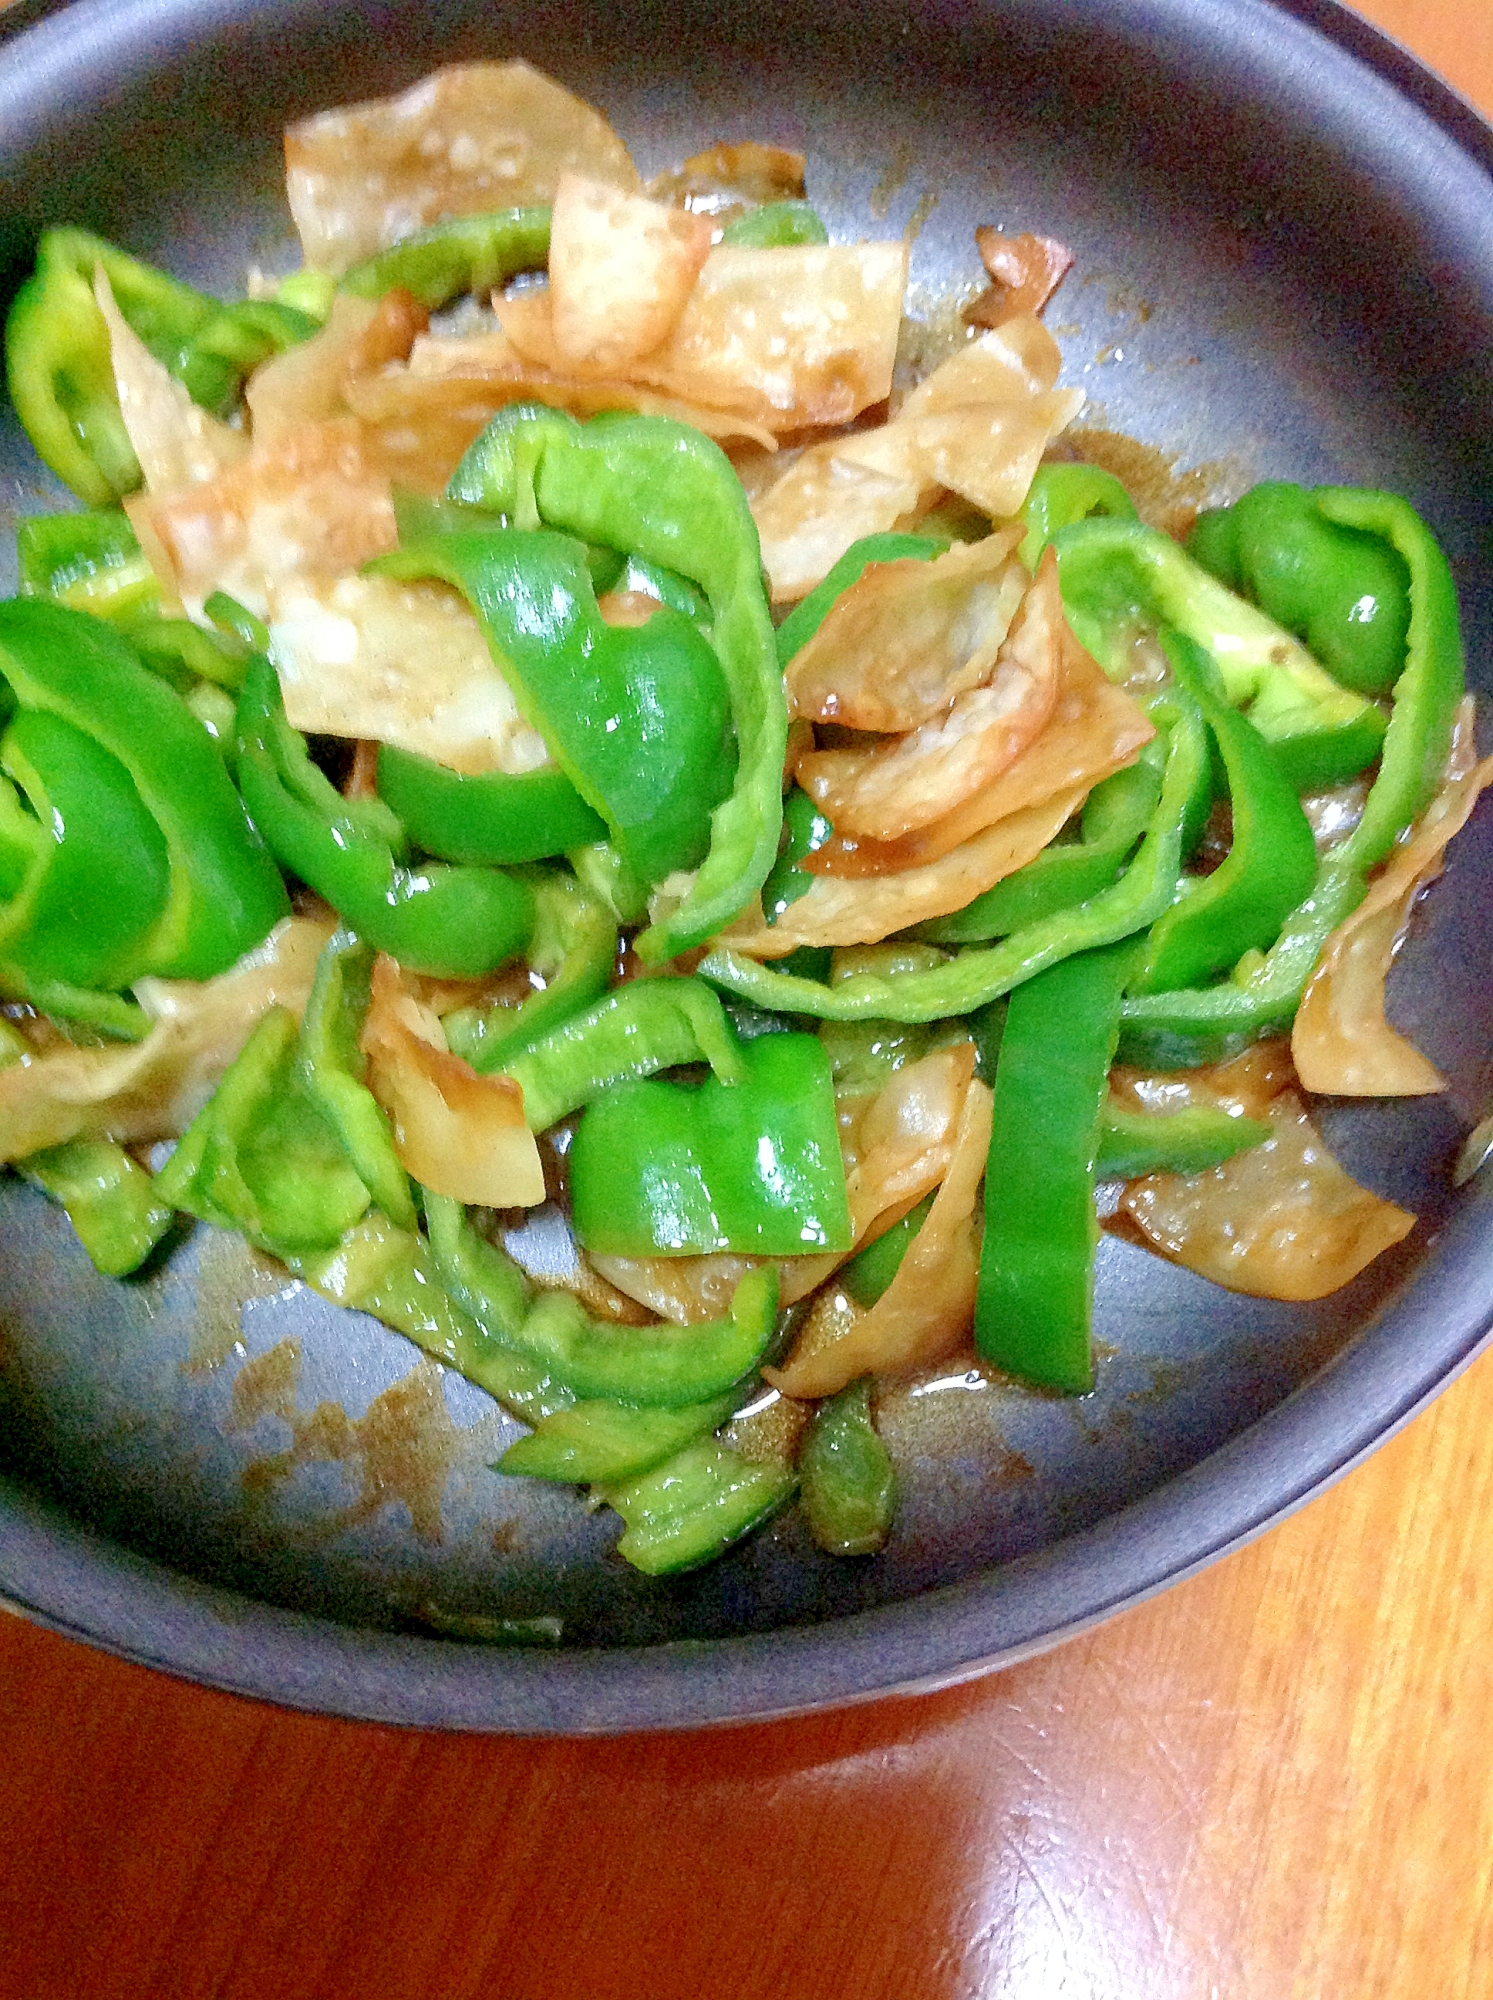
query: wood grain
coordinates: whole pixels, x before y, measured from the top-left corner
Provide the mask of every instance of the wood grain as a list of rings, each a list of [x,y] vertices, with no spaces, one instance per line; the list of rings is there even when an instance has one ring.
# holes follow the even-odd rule
[[[1250,1549],[1091,1636],[1021,1669],[957,1691],[767,1727],[610,1743],[522,1743],[407,1734],[288,1715],[181,1685],[0,1617],[0,2000],[382,2000],[714,2000],[976,2000],[1289,2000],[1480,2000],[1493,1992],[1493,1775],[1483,1733],[1493,1712],[1493,1588],[1481,1524],[1493,1521],[1493,1363],[1483,1362],[1353,1477]],[[1372,0],[1363,8],[1493,110],[1493,11],[1484,0]]]

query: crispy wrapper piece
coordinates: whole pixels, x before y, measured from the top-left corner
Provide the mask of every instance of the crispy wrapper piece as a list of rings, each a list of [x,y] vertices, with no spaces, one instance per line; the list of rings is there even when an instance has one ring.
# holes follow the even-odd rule
[[[428,327],[429,312],[407,292],[396,287],[376,302],[341,294],[334,296],[328,321],[319,332],[266,361],[252,375],[245,392],[256,446],[266,445],[308,423],[341,418],[354,413],[346,397],[350,383],[407,359],[415,340]]]
[[[832,606],[818,629],[789,662],[783,677],[790,715],[860,730],[888,733],[912,730],[945,711],[956,696],[986,680],[1031,578],[1014,554],[1023,532],[1015,526],[974,543],[958,544],[930,562],[908,559],[872,565]]]
[[[979,337],[951,356],[908,396],[891,422],[810,448],[753,502],[774,602],[790,601],[807,594],[857,538],[891,529],[947,489],[996,519],[1016,514],[1047,445],[1075,418],[1083,403],[1081,392],[1055,390],[1061,357],[1055,343],[1036,319],[1022,317]]]
[[[522,1087],[503,1074],[481,1075],[447,1049],[438,1016],[418,998],[393,961],[381,954],[375,962],[370,1005],[359,1044],[369,1057],[368,1087],[390,1115],[399,1161],[420,1184],[459,1201],[498,1208],[535,1206],[545,1199],[543,1175],[536,1142],[524,1120]]]
[[[1155,732],[1149,719],[1128,691],[1110,682],[1065,624],[1061,636],[1061,671],[1056,706],[1040,734],[1002,774],[949,813],[920,830],[895,841],[831,838],[803,864],[810,872],[849,877],[894,873],[931,863],[991,825],[1080,785],[1086,790],[1133,761]]]
[[[847,1171],[847,1192],[857,1250],[884,1234],[943,1179],[954,1156],[961,1110],[971,1085],[975,1056],[973,1044],[963,1043],[936,1052],[897,1071],[876,1098],[841,1103],[841,1143]],[[636,1259],[593,1257],[590,1262],[612,1285],[667,1318],[686,1325],[721,1316],[742,1276],[766,1260],[724,1253],[705,1257]],[[778,1259],[781,1305],[805,1298],[854,1252]]]
[[[710,220],[677,207],[667,207],[603,182],[568,173],[561,176],[554,203],[549,258],[549,293],[555,347],[565,362],[611,369],[633,362],[657,349],[674,328],[711,248]]]
[[[353,575],[334,579],[296,577],[270,590],[271,651],[280,679],[287,718],[297,730],[396,745],[464,773],[533,771],[549,760],[544,741],[521,717],[512,691],[496,665],[477,620],[457,593],[438,583],[402,583],[386,577]]]
[[[1061,673],[1064,623],[1055,556],[1048,552],[1006,635],[993,646],[983,644],[979,681],[954,695],[943,711],[913,729],[867,747],[816,750],[799,756],[797,780],[842,835],[893,841],[930,825],[974,798],[1007,770],[1038,737],[1055,708]]]
[[[900,930],[964,908],[976,896],[1025,865],[1047,846],[1086,797],[1087,785],[1057,794],[1043,804],[1009,815],[931,863],[894,874],[852,880],[822,875],[769,927],[749,914],[721,934],[722,945],[760,959],[780,958],[803,945],[816,947],[878,942]]]
[[[195,611],[214,589],[224,590],[260,615],[267,613],[273,586],[295,576],[339,576],[397,545],[397,533],[388,474],[370,455],[360,423],[352,417],[292,429],[209,481],[159,499],[136,496],[125,507],[165,588]]]
[[[1073,252],[1055,239],[1024,233],[1010,238],[992,226],[980,226],[975,232],[976,244],[993,285],[963,309],[962,316],[967,323],[988,328],[999,327],[1014,317],[1040,313],[1074,262]]]
[[[288,198],[308,267],[340,275],[363,259],[442,218],[553,201],[561,175],[569,170],[634,191],[639,181],[627,151],[600,113],[524,62],[479,62],[442,68],[402,94],[324,112],[291,126],[285,136]]]
[[[626,378],[688,402],[742,413],[777,435],[811,426],[844,423],[889,396],[908,268],[905,244],[869,243],[768,249],[719,247],[711,252],[668,339],[652,354],[627,366]],[[528,360],[559,374],[565,372],[547,292],[535,291],[493,302],[506,335]]]
[[[978,1080],[969,1082],[957,1126],[951,1161],[931,1208],[886,1292],[870,1310],[838,1328],[825,1344],[795,1352],[783,1369],[764,1368],[764,1377],[785,1395],[804,1399],[834,1394],[865,1373],[899,1372],[938,1360],[963,1346],[972,1324],[978,1280],[979,1253],[975,1232],[975,1205],[990,1146],[994,1095]]]
[[[148,495],[168,494],[208,480],[243,457],[250,448],[246,437],[195,404],[187,390],[148,349],[119,311],[106,270],[99,264],[94,277],[95,298],[109,330],[112,368],[122,419],[140,465]]]
[[[1153,1247],[1172,1260],[1233,1291],[1288,1301],[1312,1301],[1339,1289],[1414,1227],[1416,1216],[1358,1186],[1328,1152],[1298,1097],[1289,1090],[1276,1097],[1269,1110],[1271,1138],[1198,1176],[1153,1175],[1129,1184],[1121,1197],[1121,1211]]]
[[[1493,782],[1493,756],[1473,765],[1472,707],[1470,697],[1461,716],[1447,776],[1431,804],[1370,886],[1364,901],[1327,940],[1297,1013],[1292,1034],[1292,1055],[1302,1084],[1322,1094],[1354,1096],[1407,1096],[1433,1093],[1446,1087],[1437,1069],[1385,1019],[1385,987],[1391,964],[1404,938],[1416,897],[1443,869],[1445,847],[1467,821],[1483,789]]]
[[[142,979],[134,995],[155,1024],[143,1041],[127,1046],[74,1047],[64,1044],[0,1068],[0,1163],[81,1137],[106,1138],[129,1145],[180,1136],[205,1103],[264,1013],[275,1004],[301,1014],[311,989],[319,954],[335,925],[331,916],[285,919],[257,949],[229,971],[208,981]]]
[[[584,418],[610,409],[673,417],[719,440],[746,440],[773,452],[777,444],[771,432],[740,413],[706,408],[621,380],[544,367],[523,357],[500,330],[468,336],[429,336],[416,340],[407,369],[396,368],[351,382],[346,392],[350,405],[376,433],[386,462],[390,459],[391,441],[407,436],[418,443],[431,464],[439,467],[442,486],[462,453],[496,411],[515,401],[537,401]],[[406,477],[400,483],[437,491],[430,481]]]
[[[802,198],[805,191],[805,155],[784,148],[752,142],[735,143],[719,142],[655,177],[645,189],[650,198],[714,217],[728,216],[742,207]]]

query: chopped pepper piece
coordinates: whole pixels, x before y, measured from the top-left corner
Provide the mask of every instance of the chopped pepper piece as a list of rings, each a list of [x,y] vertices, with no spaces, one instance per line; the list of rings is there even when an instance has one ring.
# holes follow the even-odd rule
[[[443,859],[470,864],[515,864],[546,858],[605,838],[606,826],[560,770],[547,768],[520,774],[499,773],[461,774],[417,754],[383,743],[377,757],[377,790],[402,822],[414,845]]]
[[[340,280],[340,290],[375,301],[397,287],[407,292],[432,311],[467,293],[486,294],[522,272],[544,269],[549,249],[551,212],[548,204],[451,217],[416,232],[353,266]]]
[[[829,240],[823,221],[807,201],[794,199],[762,204],[735,217],[725,225],[720,241],[728,247],[775,248],[809,244],[825,244]]]
[[[1155,1173],[1190,1175],[1205,1172],[1269,1138],[1272,1127],[1266,1121],[1235,1115],[1218,1106],[1196,1104],[1171,1112],[1138,1112],[1123,1108],[1110,1099],[1102,1111],[1095,1174],[1097,1180],[1129,1180]]]
[[[673,1574],[709,1563],[780,1509],[793,1494],[797,1480],[778,1468],[748,1461],[726,1446],[713,1441],[696,1444],[640,1477],[605,1489],[604,1497],[627,1524],[617,1552],[648,1575]]]
[[[507,1473],[573,1483],[610,1483],[633,1479],[650,1470],[729,1420],[740,1398],[734,1390],[704,1403],[667,1408],[648,1408],[601,1400],[581,1402],[541,1420],[532,1433],[509,1447],[495,1469]]]
[[[19,588],[22,596],[47,596],[74,609],[109,618],[133,618],[157,608],[160,586],[122,509],[27,516],[18,521],[16,539]]]
[[[815,1541],[830,1554],[846,1556],[874,1554],[884,1546],[895,1508],[896,1478],[889,1455],[871,1420],[870,1377],[862,1377],[819,1405],[799,1457],[802,1507]]]
[[[456,1010],[441,1017],[449,1048],[483,1074],[500,1068],[534,1048],[565,1020],[602,998],[617,960],[618,926],[608,907],[566,870],[536,872],[533,882],[536,913],[534,933],[527,954],[531,980],[543,982],[518,1004]]]
[[[401,1165],[385,1114],[367,1086],[368,1058],[359,1041],[368,1011],[375,952],[346,928],[337,930],[323,948],[301,1026],[297,1057],[298,1077],[337,1136],[348,1159],[376,1203],[399,1226],[413,1230],[418,1221],[407,1175]]]
[[[585,1248],[612,1256],[701,1255],[723,1250],[769,1257],[851,1249],[854,1240],[837,1131],[831,1073],[823,1047],[813,1035],[789,1033],[765,1035],[742,1046],[743,1078],[727,1085],[714,1078],[697,1087],[652,1080],[616,1085],[591,1102],[570,1146],[569,1177],[573,1223]]]
[[[1089,464],[1049,463],[1039,466],[1020,512],[1027,531],[1019,550],[1024,565],[1035,574],[1041,555],[1058,531],[1096,515],[1125,520],[1136,520],[1136,509],[1122,483],[1110,472]]]
[[[118,1145],[103,1139],[78,1139],[31,1155],[16,1163],[19,1172],[65,1209],[81,1244],[97,1269],[106,1276],[121,1277],[136,1271],[171,1225],[172,1209],[161,1200],[149,1173]]]

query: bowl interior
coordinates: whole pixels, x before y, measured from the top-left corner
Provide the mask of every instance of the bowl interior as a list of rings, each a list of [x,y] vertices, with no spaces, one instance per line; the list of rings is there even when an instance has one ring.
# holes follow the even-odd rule
[[[1484,1103],[1493,1035],[1493,939],[1478,915],[1493,879],[1493,822],[1485,815],[1458,844],[1395,975],[1392,1012],[1446,1072],[1447,1095],[1397,1107],[1326,1105],[1324,1129],[1355,1173],[1425,1217],[1414,1237],[1337,1297],[1304,1309],[1231,1296],[1115,1240],[1103,1244],[1098,1277],[1099,1391],[1072,1404],[950,1371],[889,1403],[904,1498],[892,1547],[869,1564],[824,1558],[791,1516],[716,1569],[669,1584],[646,1581],[607,1553],[616,1525],[559,1493],[490,1472],[511,1425],[469,1384],[419,1375],[415,1350],[366,1319],[337,1313],[225,1238],[200,1228],[143,1281],[116,1286],[92,1273],[59,1213],[12,1179],[0,1187],[0,1521],[0,1589],[56,1621],[212,1679],[351,1712],[533,1726],[539,1673],[545,1726],[597,1726],[565,1653],[546,1665],[483,1654],[477,1712],[430,1695],[438,1648],[393,1640],[447,1614],[558,1615],[575,1647],[616,1649],[752,1635],[665,1696],[630,1649],[605,1668],[613,1722],[758,1712],[944,1673],[1029,1646],[1184,1569],[1294,1500],[1372,1441],[1466,1357],[1493,1303],[1473,1189],[1453,1203],[1447,1160]],[[1486,689],[1493,610],[1488,355],[1493,352],[1493,139],[1469,111],[1329,4],[1288,9],[1236,0],[985,0],[979,5],[668,6],[268,5],[242,0],[83,0],[0,51],[0,262],[13,288],[40,224],[78,220],[209,288],[235,295],[249,264],[293,265],[278,140],[288,118],[403,86],[443,60],[522,54],[603,108],[648,172],[720,138],[776,140],[809,155],[809,192],[837,237],[914,233],[912,312],[935,328],[979,276],[971,232],[982,221],[1060,236],[1078,260],[1047,316],[1094,426],[1135,436],[1223,492],[1262,476],[1389,486],[1410,495],[1444,539],[1462,592],[1473,680]],[[398,1415],[398,1450],[299,1463],[284,1412],[339,1404],[355,1425],[375,1398]],[[5,406],[0,413],[0,499],[7,516],[61,503]],[[338,1627],[363,1667],[317,1676],[304,1661]],[[182,1636],[204,1603],[215,1643]]]

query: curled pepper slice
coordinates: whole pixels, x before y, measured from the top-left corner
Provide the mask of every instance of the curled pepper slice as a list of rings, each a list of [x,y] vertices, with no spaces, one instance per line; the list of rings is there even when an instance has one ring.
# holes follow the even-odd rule
[[[536,912],[534,931],[526,956],[532,981],[542,982],[516,1005],[458,1009],[441,1017],[449,1048],[480,1072],[501,1068],[530,1051],[569,1017],[603,996],[618,957],[618,926],[609,908],[566,870],[536,871],[532,880]]]
[[[516,864],[551,856],[606,838],[606,823],[583,801],[564,773],[548,768],[520,774],[501,773],[461,774],[413,752],[381,743],[377,760],[377,790],[402,822],[411,840],[425,851],[451,861],[472,864]]]
[[[641,934],[634,946],[644,963],[657,964],[703,943],[733,919],[763,883],[776,857],[781,823],[781,782],[788,722],[762,573],[759,537],[740,481],[719,447],[686,426],[665,418],[608,414],[581,425],[556,413],[516,405],[494,418],[453,474],[448,497],[524,520],[526,504],[540,520],[590,541],[629,551],[681,574],[704,591],[711,611],[710,641],[725,673],[737,743],[737,765],[732,792],[713,810],[707,856],[679,902]]]
[[[396,288],[406,291],[432,311],[463,295],[489,292],[524,271],[543,269],[549,252],[551,210],[547,204],[451,217],[411,234],[353,266],[340,280],[339,290],[374,301]]]

